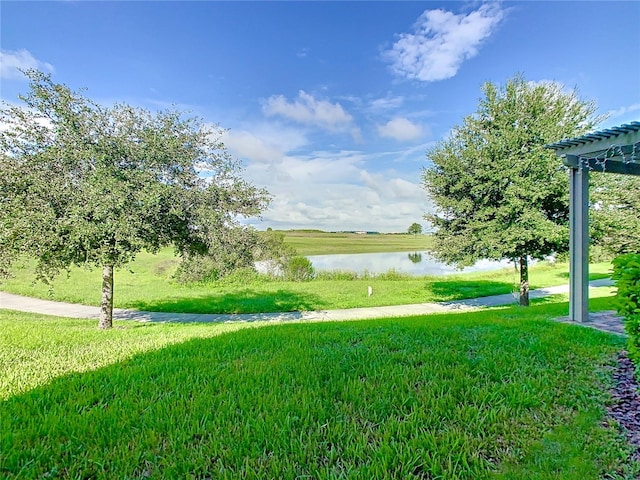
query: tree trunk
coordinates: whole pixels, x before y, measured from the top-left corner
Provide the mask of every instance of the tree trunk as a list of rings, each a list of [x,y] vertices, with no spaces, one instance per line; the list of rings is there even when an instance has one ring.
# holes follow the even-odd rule
[[[113,300],[113,265],[103,265],[102,280],[102,295],[101,308],[99,322],[99,329],[107,329],[112,328]]]
[[[529,306],[529,292],[528,269],[528,262],[527,255],[519,258],[520,270],[520,287],[519,304],[522,306]]]

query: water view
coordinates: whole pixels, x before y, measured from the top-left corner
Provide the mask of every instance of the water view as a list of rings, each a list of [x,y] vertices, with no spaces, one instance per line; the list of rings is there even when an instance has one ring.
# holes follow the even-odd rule
[[[361,273],[367,272],[377,274],[392,270],[417,276],[426,275],[444,275],[465,272],[495,270],[513,265],[508,261],[499,262],[487,260],[480,261],[473,266],[459,270],[452,266],[439,262],[426,252],[389,252],[387,253],[341,254],[307,256],[317,271],[330,271],[337,270]]]

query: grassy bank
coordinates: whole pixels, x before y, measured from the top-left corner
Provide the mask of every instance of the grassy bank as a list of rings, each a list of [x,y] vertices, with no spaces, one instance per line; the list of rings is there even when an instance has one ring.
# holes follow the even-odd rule
[[[289,311],[303,311],[405,304],[444,301],[507,293],[516,290],[517,277],[512,269],[449,276],[415,277],[392,274],[382,275],[373,278],[347,279],[340,275],[328,276],[309,282],[270,281],[256,275],[240,275],[213,284],[181,285],[171,279],[177,263],[171,249],[164,249],[157,255],[141,254],[126,269],[115,272],[115,307],[170,312],[209,313],[247,313]],[[2,290],[23,295],[90,305],[100,305],[101,271],[74,268],[70,276],[61,275],[50,286],[33,282],[33,266],[28,264],[22,269],[15,269],[16,277],[0,284]],[[568,283],[568,264],[541,264],[532,267],[530,274],[531,289]],[[608,276],[611,265],[603,263],[591,265],[592,278]],[[368,297],[368,286],[372,287],[373,295]]]
[[[474,313],[355,322],[273,325],[182,325],[117,322],[114,331],[97,331],[93,322],[0,311],[0,409],[0,475],[4,478],[221,478],[310,478],[319,479],[424,478],[587,479],[633,477],[632,467],[625,463],[628,449],[613,429],[603,427],[603,407],[611,381],[609,366],[624,342],[615,336],[547,320],[566,311],[566,304],[548,304],[525,309],[512,308]],[[603,298],[593,308],[610,308],[610,298]]]
[[[334,233],[315,231],[295,231],[285,231],[285,242],[295,248],[300,255],[346,254],[353,253],[406,252],[414,251],[423,252],[431,248],[431,235],[390,234],[374,234]]]

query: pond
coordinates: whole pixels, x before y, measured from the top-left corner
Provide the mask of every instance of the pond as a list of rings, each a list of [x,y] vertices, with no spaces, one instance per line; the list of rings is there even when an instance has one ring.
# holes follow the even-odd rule
[[[444,275],[465,272],[494,270],[506,267],[513,266],[512,262],[506,261],[499,262],[487,260],[480,261],[473,266],[459,270],[436,260],[426,252],[390,252],[386,253],[341,254],[306,256],[312,263],[316,271],[332,271],[337,270],[361,273],[367,272],[375,274],[384,273],[392,270],[416,276],[429,275]]]

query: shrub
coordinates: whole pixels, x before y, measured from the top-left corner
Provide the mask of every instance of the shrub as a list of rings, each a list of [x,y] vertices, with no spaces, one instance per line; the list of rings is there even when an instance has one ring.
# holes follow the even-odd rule
[[[635,364],[640,366],[640,254],[625,254],[613,260],[614,267],[612,277],[616,281],[617,291],[617,312],[625,317],[625,329],[629,337],[629,353]]]
[[[314,269],[312,263],[308,258],[301,256],[294,256],[287,259],[287,261],[284,266],[284,276],[286,280],[293,281],[306,281],[314,279]]]
[[[376,279],[377,278],[381,280],[392,280],[390,281],[399,280],[408,280],[412,278],[410,274],[402,272],[392,268],[385,272],[376,275]]]
[[[218,284],[228,286],[237,286],[246,287],[250,285],[254,285],[263,283],[268,280],[269,276],[258,272],[252,267],[241,267],[234,270],[219,280],[218,279]]]
[[[207,255],[193,254],[183,256],[179,265],[173,277],[177,282],[185,284],[196,283],[211,283],[222,279],[239,269],[253,269],[253,262],[251,254],[246,249],[238,248],[236,251],[224,249],[220,249]]]
[[[328,271],[321,271],[317,272],[315,278],[319,280],[334,281],[348,281],[357,280],[361,278],[361,276],[357,272],[348,270],[332,270]]]

